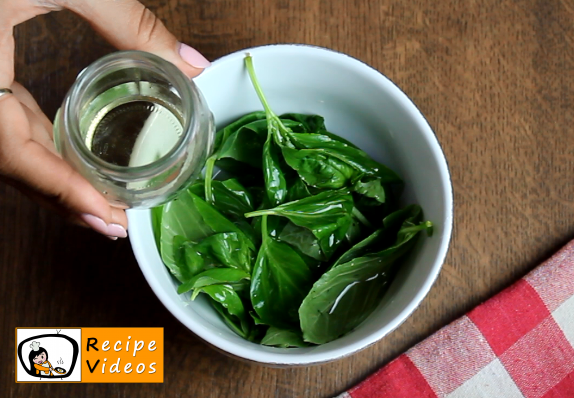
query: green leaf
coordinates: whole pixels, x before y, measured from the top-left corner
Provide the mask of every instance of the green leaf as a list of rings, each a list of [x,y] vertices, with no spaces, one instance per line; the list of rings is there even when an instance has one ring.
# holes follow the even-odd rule
[[[319,261],[326,261],[327,259],[321,249],[319,241],[315,235],[307,228],[301,227],[289,222],[282,230],[278,237],[278,240],[289,244],[295,248],[300,252],[310,257]]]
[[[240,128],[253,122],[259,120],[265,120],[265,112],[260,111],[256,111],[243,116],[235,121],[229,124],[225,127],[216,133],[213,152],[217,152],[221,146],[231,134],[235,132]]]
[[[308,197],[312,195],[307,186],[300,177],[296,177],[291,183],[288,189],[286,200],[288,202],[294,201]]]
[[[363,234],[363,228],[360,226],[362,225],[359,221],[354,218],[353,219],[349,228],[345,234],[345,238],[348,244],[353,245],[358,242]]]
[[[332,137],[322,134],[289,133],[289,137],[291,141],[298,148],[318,151],[324,155],[336,158],[341,161],[351,166],[359,172],[371,176],[379,177],[382,183],[386,184],[393,183],[399,183],[403,181],[393,170],[375,161],[363,151],[355,147],[334,139]]]
[[[255,121],[247,125],[243,126],[229,137],[222,146],[217,155],[217,159],[230,158],[248,164],[253,167],[257,168],[261,168],[262,155],[264,142],[267,138],[267,121],[265,119]]]
[[[173,275],[177,277],[181,281],[186,281],[192,278],[203,270],[206,266],[203,259],[197,254],[195,250],[189,248],[191,243],[185,237],[178,235],[173,237],[174,259],[174,265],[172,269],[170,269]]]
[[[390,247],[396,239],[399,230],[404,223],[408,223],[404,226],[411,226],[412,220],[420,220],[422,213],[420,206],[416,205],[409,205],[402,209],[396,211],[387,216],[383,221],[383,227],[375,231],[363,240],[356,244],[346,252],[334,263],[332,267],[350,261],[355,258],[364,256],[372,252],[377,251]]]
[[[161,232],[162,214],[163,210],[161,205],[151,209],[151,214],[152,230],[154,234],[154,239],[158,249],[159,251],[160,249]]]
[[[231,178],[223,181],[216,180],[212,181],[212,192],[213,200],[212,205],[220,212],[227,217],[238,219],[242,219],[244,214],[254,209],[252,196],[246,188],[235,178]],[[199,197],[203,197],[205,181],[198,181],[188,189],[193,193]]]
[[[422,213],[418,212],[404,221],[398,233],[395,243],[390,247],[378,252],[368,254],[362,257],[356,257],[347,262],[339,262],[328,271],[315,283],[299,309],[299,313],[304,340],[317,344],[323,344],[333,340],[352,330],[367,318],[379,303],[395,273],[394,264],[411,249],[415,241],[414,237],[422,230],[429,228],[428,222],[416,225]]]
[[[289,141],[298,149],[287,147],[282,147],[282,152],[287,164],[294,169],[307,184],[318,188],[331,189],[337,189],[354,185],[354,189],[361,194],[375,198],[383,204],[386,196],[384,184],[395,184],[403,182],[399,176],[392,170],[370,158],[366,153],[351,144],[335,139],[332,135],[288,132]]]
[[[281,150],[287,164],[297,172],[302,180],[308,185],[319,188],[326,189],[337,189],[349,186],[355,177],[357,172],[353,167],[342,161],[336,158],[326,155],[315,150],[299,150],[287,147],[282,147]]]
[[[226,137],[217,151],[210,157],[206,163],[206,197],[210,203],[212,199],[209,194],[210,187],[210,183],[215,165],[238,176],[238,177],[251,169],[261,170],[262,167],[264,143],[267,142],[269,122],[265,117],[240,126],[236,131],[229,130]],[[285,122],[291,126],[300,124],[289,120]],[[280,123],[279,118],[272,123]],[[259,117],[262,113],[260,112],[255,116]],[[289,128],[282,125],[287,130]]]
[[[271,205],[276,206],[284,202],[287,195],[287,185],[285,177],[280,165],[279,152],[274,141],[271,133],[270,132],[263,148],[263,170],[266,192]]]
[[[334,140],[338,141],[347,145],[354,148],[359,148],[349,141],[341,137],[326,130],[324,122],[324,118],[318,115],[310,115],[302,114],[288,113],[280,116],[280,119],[285,123],[286,120],[291,120],[296,121],[302,124],[304,128],[302,129],[305,131],[298,131],[298,129],[291,127],[294,132],[301,132],[325,135],[329,137]]]
[[[324,120],[323,116],[315,115],[311,115],[291,113],[287,113],[280,116],[279,117],[285,124],[286,120],[291,120],[300,123],[305,131],[309,133],[322,133],[326,131]]]
[[[188,193],[191,197],[194,205],[197,210],[201,215],[205,224],[213,231],[218,233],[225,232],[234,232],[241,235],[248,247],[256,251],[254,244],[243,232],[238,226],[229,220],[220,213],[212,206],[196,195],[195,195],[188,191]]]
[[[365,196],[376,199],[379,203],[385,203],[386,195],[385,189],[381,182],[381,179],[377,177],[363,177],[354,183],[353,190],[358,193]]]
[[[235,316],[230,314],[225,307],[218,302],[213,300],[209,300],[214,308],[220,315],[225,324],[234,332],[241,337],[248,340],[248,333],[244,332],[242,328],[242,324],[240,319]]]
[[[263,242],[258,254],[252,274],[250,295],[253,307],[258,316],[267,324],[280,327],[287,327],[298,324],[297,310],[303,299],[308,292],[312,282],[312,275],[307,265],[294,249],[287,244],[280,242],[269,236],[267,226],[267,217],[263,217],[262,229],[263,233]]]
[[[233,232],[228,233],[221,233],[212,235],[206,238],[196,245],[191,244],[190,248],[203,257],[211,259],[211,262],[219,266],[229,267],[250,272],[254,259],[254,253],[249,246],[249,241],[244,235]]]
[[[342,241],[351,224],[352,220],[351,213],[353,209],[353,202],[352,197],[347,191],[342,191],[327,191],[296,201],[283,204],[272,209],[261,210],[245,214],[246,217],[251,217],[265,215],[273,215],[286,217],[292,222],[297,225],[309,229],[317,237],[322,251],[328,260]]]
[[[234,329],[236,332],[241,331],[240,335],[244,337],[248,336],[251,330],[253,321],[248,315],[239,296],[231,286],[226,284],[217,284],[202,287],[197,289],[197,291],[205,293],[210,296],[211,299],[222,306],[220,314],[222,314],[225,319],[229,321],[225,323],[236,325]],[[237,324],[241,325],[237,328]]]
[[[301,331],[277,328],[271,325],[267,331],[261,342],[262,345],[272,346],[284,348],[294,347],[298,347],[300,348],[309,346],[309,344],[303,341]]]
[[[216,233],[229,232],[234,232],[245,237],[247,246],[254,251],[256,250],[255,246],[251,240],[246,238],[243,232],[234,224],[228,220],[215,209],[189,190],[185,190],[177,198],[163,206],[160,249],[162,260],[174,276],[183,282],[189,279],[186,275],[182,275],[180,267],[176,263],[175,256],[180,247],[174,247],[174,237],[179,235],[183,237],[185,241],[190,241],[197,243],[210,236]]]
[[[182,284],[178,287],[178,294],[182,294],[194,289],[196,289],[211,285],[222,284],[230,284],[237,283],[245,279],[249,279],[250,275],[246,272],[242,270],[230,268],[213,268],[202,272],[196,275],[191,279],[189,281]]]

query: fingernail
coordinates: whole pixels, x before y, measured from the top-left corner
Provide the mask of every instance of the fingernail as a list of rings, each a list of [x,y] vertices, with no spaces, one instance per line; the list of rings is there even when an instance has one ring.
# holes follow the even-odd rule
[[[118,237],[112,236],[105,236],[111,240],[115,240],[114,241],[118,239]]]
[[[209,61],[199,52],[195,49],[183,43],[180,43],[179,53],[182,59],[187,63],[194,67],[199,68],[205,68],[211,65],[210,61]]]
[[[90,214],[83,214],[79,217],[87,224],[96,231],[105,235],[108,236],[124,238],[127,237],[127,232],[124,227],[118,224],[106,224],[101,218],[94,216]]]
[[[108,229],[108,235],[113,236],[115,236],[121,238],[125,238],[127,237],[127,233],[126,229],[122,226],[118,224],[112,224],[114,223],[107,225]]]

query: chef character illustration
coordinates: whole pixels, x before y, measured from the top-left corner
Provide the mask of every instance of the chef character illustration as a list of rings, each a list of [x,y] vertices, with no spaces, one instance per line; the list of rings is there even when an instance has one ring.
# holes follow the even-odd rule
[[[30,344],[31,351],[29,355],[30,367],[31,371],[38,376],[53,376],[53,370],[52,366],[48,360],[48,353],[44,347],[40,347],[40,342],[35,341]]]

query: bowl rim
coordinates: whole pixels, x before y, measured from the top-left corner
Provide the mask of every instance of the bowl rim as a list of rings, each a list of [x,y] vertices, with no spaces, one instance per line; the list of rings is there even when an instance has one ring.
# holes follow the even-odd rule
[[[359,69],[369,78],[383,82],[389,86],[395,100],[400,101],[410,113],[418,127],[425,135],[434,139],[430,144],[439,164],[440,179],[445,187],[445,224],[442,229],[444,239],[439,248],[431,269],[417,293],[406,305],[404,309],[387,324],[353,343],[324,352],[307,352],[303,354],[289,354],[289,350],[276,348],[284,352],[273,352],[257,351],[234,343],[206,330],[188,315],[161,286],[154,274],[148,260],[141,257],[141,252],[138,248],[139,243],[130,237],[131,246],[142,273],[155,294],[165,307],[185,326],[204,341],[235,358],[265,365],[294,366],[311,365],[329,362],[352,355],[374,344],[396,329],[416,310],[427,295],[434,284],[445,261],[452,237],[453,221],[453,186],[447,159],[436,135],[425,117],[412,100],[393,82],[380,72],[364,62],[349,55],[327,48],[304,44],[270,44],[240,50],[219,58],[212,63],[208,70],[215,70],[228,61],[243,57],[247,53],[254,54],[276,50],[282,51],[287,50],[327,57],[336,57],[339,62],[346,62]],[[141,210],[127,210],[129,224],[136,223]]]

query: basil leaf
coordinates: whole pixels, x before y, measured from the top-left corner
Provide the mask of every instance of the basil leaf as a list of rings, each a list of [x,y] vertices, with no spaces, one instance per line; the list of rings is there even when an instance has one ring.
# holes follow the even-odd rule
[[[265,215],[274,215],[286,217],[292,222],[298,226],[307,228],[317,237],[322,251],[326,258],[329,259],[336,249],[343,240],[351,224],[352,220],[351,214],[353,207],[353,203],[352,196],[346,191],[326,191],[316,195],[278,206],[272,209],[260,210],[245,214],[245,217],[251,217]]]
[[[217,160],[225,158],[230,158],[247,164],[256,168],[261,168],[261,157],[263,149],[263,145],[267,137],[267,121],[265,119],[255,121],[242,127],[231,135],[222,146],[217,155]]]
[[[160,249],[162,260],[174,276],[183,282],[189,279],[186,275],[183,275],[175,260],[175,252],[181,247],[174,247],[174,237],[178,235],[183,237],[185,241],[190,241],[197,243],[216,233],[229,232],[234,232],[245,237],[245,243],[251,250],[256,251],[254,243],[246,237],[242,230],[222,215],[212,206],[187,189],[181,193],[176,199],[163,206]]]
[[[223,181],[216,180],[212,181],[212,192],[213,200],[212,205],[225,216],[236,219],[243,219],[243,214],[254,209],[252,196],[246,188],[235,178],[231,178]],[[205,185],[205,181],[198,181],[188,189],[194,194],[202,198],[204,197]]]
[[[309,344],[304,341],[302,337],[301,331],[277,328],[271,325],[267,331],[261,342],[262,345],[272,346],[285,348],[294,347],[298,347],[300,348],[309,346]]]
[[[181,245],[174,247],[174,236],[181,236],[184,243],[189,240],[195,242],[200,241],[206,237],[211,235],[215,232],[205,223],[201,214],[197,209],[192,198],[188,192],[184,191],[177,198],[163,206],[161,230],[160,235],[160,253],[163,261],[173,275],[182,282],[190,278],[188,275],[182,274],[181,268],[176,263],[176,251],[180,250]]]
[[[326,155],[315,150],[299,150],[287,147],[281,147],[282,153],[287,164],[297,172],[302,180],[308,185],[319,188],[326,189],[337,189],[349,186],[355,177],[357,172],[353,167],[342,161],[336,158]]]
[[[307,265],[294,249],[287,244],[278,241],[268,235],[267,218],[265,215],[262,224],[263,240],[252,274],[250,294],[251,302],[256,313],[266,324],[281,327],[288,327],[299,323],[297,311],[303,299],[307,294],[312,283],[312,275]]]
[[[279,152],[272,135],[270,132],[263,147],[263,170],[266,192],[271,205],[276,206],[284,202],[287,195],[287,186],[285,177],[280,165]]]
[[[288,202],[294,201],[308,197],[312,195],[307,186],[300,177],[296,177],[290,185],[288,189],[286,200]]]
[[[248,339],[249,335],[249,330],[246,334],[242,328],[242,324],[241,321],[237,316],[231,315],[223,305],[213,300],[209,300],[214,308],[219,314],[224,322],[231,330],[244,339]]]
[[[386,198],[386,194],[384,186],[382,184],[381,178],[368,177],[364,177],[355,182],[353,186],[353,190],[358,193],[374,199],[381,203],[385,203]]]
[[[245,279],[249,279],[250,275],[246,272],[242,270],[229,268],[214,268],[202,272],[196,275],[191,279],[189,281],[182,284],[178,287],[178,294],[182,294],[194,289],[202,288],[202,287],[219,284],[230,284],[237,283]],[[192,299],[196,298],[193,295]]]
[[[234,330],[243,337],[247,337],[251,331],[252,325],[252,321],[245,310],[243,303],[235,290],[230,285],[222,284],[220,285],[211,285],[198,288],[197,291],[205,293],[210,296],[211,299],[222,306],[220,314],[223,313],[224,320],[226,319],[235,326]],[[237,326],[239,323],[239,329]]]
[[[362,257],[356,257],[347,262],[337,264],[319,278],[299,308],[301,327],[305,341],[317,344],[322,344],[333,340],[352,330],[367,318],[379,303],[394,276],[396,262],[411,249],[415,242],[415,236],[422,230],[427,230],[432,227],[428,222],[416,225],[421,216],[420,211],[404,221],[393,246],[378,252],[368,254]]]
[[[375,176],[380,178],[382,183],[399,183],[403,181],[394,171],[374,160],[363,151],[355,147],[334,139],[329,136],[322,134],[313,134],[291,133],[288,136],[297,148],[315,150],[325,155],[336,158],[348,164],[354,168],[359,172],[371,176]]]
[[[170,270],[174,276],[175,276],[182,282],[189,280],[202,271],[206,266],[203,258],[188,246],[193,242],[188,241],[185,237],[177,235],[173,237],[174,259],[174,265]]]
[[[302,124],[304,128],[304,131],[298,131],[292,127],[293,132],[302,132],[325,135],[336,141],[343,143],[351,147],[359,149],[358,147],[349,141],[344,138],[330,132],[326,130],[324,122],[324,118],[318,115],[308,115],[304,114],[288,113],[280,116],[280,118],[285,124],[285,120],[291,120],[296,121]]]
[[[188,195],[190,196],[197,211],[200,213],[204,223],[214,232],[234,232],[246,239],[244,241],[251,250],[256,250],[254,243],[249,239],[247,237],[240,228],[222,215],[212,206],[196,195],[188,191]]]
[[[383,221],[383,227],[370,235],[355,245],[346,252],[331,266],[335,267],[340,264],[350,261],[355,258],[364,256],[374,251],[379,251],[392,245],[397,236],[399,230],[404,223],[404,228],[412,225],[413,220],[420,220],[422,217],[422,209],[417,205],[409,205],[402,209],[396,211],[387,216]]]
[[[256,111],[243,116],[237,120],[229,124],[222,129],[216,132],[213,153],[217,152],[221,147],[222,144],[226,141],[228,137],[239,129],[243,126],[251,123],[258,120],[265,120],[265,112],[260,111]]]
[[[355,218],[353,218],[351,224],[349,228],[345,234],[345,238],[348,244],[353,245],[358,242],[363,234],[363,229],[361,226],[362,224]]]
[[[321,133],[326,130],[323,116],[315,115],[311,115],[291,113],[287,113],[278,117],[285,123],[286,120],[290,120],[298,122],[302,125],[304,130],[309,133]]]
[[[243,234],[239,234],[235,232],[229,233],[219,233],[206,238],[199,243],[194,245],[190,245],[190,249],[195,251],[202,256],[209,256],[217,266],[221,266],[233,268],[250,272],[252,264],[254,260],[254,256],[253,252],[249,246],[249,241]]]
[[[295,248],[300,252],[310,257],[319,261],[325,261],[327,260],[321,249],[319,241],[317,238],[309,229],[297,226],[290,221],[282,230],[278,237],[278,240],[289,244]]]
[[[157,246],[158,250],[160,250],[161,231],[162,217],[162,211],[163,213],[162,205],[151,209],[151,216],[152,228],[154,235],[154,240]]]

